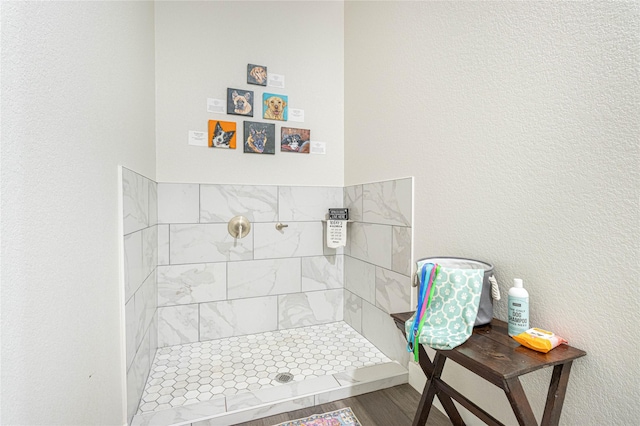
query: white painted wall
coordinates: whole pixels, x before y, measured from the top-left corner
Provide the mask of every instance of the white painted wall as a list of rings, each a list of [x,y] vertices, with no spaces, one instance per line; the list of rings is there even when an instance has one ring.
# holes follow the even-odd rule
[[[458,254],[495,262],[504,291],[514,276],[523,277],[532,296],[532,323],[556,331],[590,354],[575,363],[562,421],[565,425],[632,424],[638,419],[634,327],[638,309],[638,69],[638,5],[634,3],[532,3],[348,2],[343,15],[342,3],[157,3],[154,23],[153,5],[141,2],[51,3],[2,2],[2,353],[1,424],[116,424],[124,422],[121,298],[118,282],[117,167],[120,163],[157,181],[271,184],[346,185],[415,175],[415,256]],[[227,86],[245,87],[244,70],[248,62],[265,63],[273,73],[285,74],[292,107],[305,109],[312,138],[328,142],[328,156],[289,159],[283,154],[265,157],[187,147],[186,131],[206,128],[206,97],[225,97]],[[501,392],[458,369],[448,376],[505,422],[514,422]],[[524,381],[539,414],[549,373],[541,372]],[[278,38],[269,38],[271,26],[286,28]],[[154,64],[157,71],[157,95],[154,99]],[[505,318],[504,301],[496,313]]]
[[[531,296],[531,324],[554,331],[589,354],[574,363],[561,425],[637,424],[640,416],[637,355],[638,281],[640,252],[639,197],[639,82],[640,40],[638,3],[476,2],[347,2],[345,8],[345,184],[415,175],[415,256],[458,255],[493,261],[504,295],[514,277],[522,277]],[[516,422],[501,391],[458,368],[444,375],[508,425]],[[535,412],[540,417],[551,370],[525,376],[524,387],[530,393]],[[505,300],[497,303],[497,317],[506,318]]]
[[[344,178],[344,117],[343,2],[244,2],[157,2],[156,7],[156,37],[157,177],[159,182],[178,182],[342,186]],[[207,131],[207,120],[237,121],[239,136],[237,150],[226,150],[188,146],[187,141],[188,130]],[[242,146],[242,124],[245,119],[249,121],[264,121],[276,124],[276,155],[243,154]],[[207,113],[207,98],[226,99],[226,88],[253,90],[256,96],[254,118]],[[327,155],[311,155],[280,153],[280,125],[311,129],[311,139],[327,143]],[[262,92],[288,94],[289,107],[305,110],[305,123],[267,121],[262,119]],[[267,65],[269,73],[285,75],[285,89],[278,89],[246,84],[247,63]]]
[[[119,281],[118,222],[118,164],[122,164],[154,179],[155,175],[154,100],[154,39],[153,4],[149,2],[2,2],[2,104],[2,226],[2,304],[2,394],[0,424],[49,424],[124,424],[124,358],[122,312],[124,304]]]

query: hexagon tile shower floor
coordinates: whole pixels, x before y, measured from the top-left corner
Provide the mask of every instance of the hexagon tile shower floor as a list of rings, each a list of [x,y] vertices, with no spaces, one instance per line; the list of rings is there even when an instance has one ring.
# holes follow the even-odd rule
[[[332,323],[194,343],[162,348],[158,348],[143,394],[136,417],[148,418],[153,413],[177,408],[181,409],[204,402],[259,391],[309,381],[313,379],[375,365],[393,363],[367,340],[344,322]],[[230,403],[225,401],[225,411],[231,411]],[[340,379],[335,379],[336,386],[340,386]]]

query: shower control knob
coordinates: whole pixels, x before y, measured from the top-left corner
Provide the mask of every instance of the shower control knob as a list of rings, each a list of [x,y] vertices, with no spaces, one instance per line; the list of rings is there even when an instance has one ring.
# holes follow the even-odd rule
[[[251,226],[249,221],[246,217],[242,216],[236,216],[230,220],[228,224],[228,232],[234,239],[238,239],[243,238],[250,232]]]

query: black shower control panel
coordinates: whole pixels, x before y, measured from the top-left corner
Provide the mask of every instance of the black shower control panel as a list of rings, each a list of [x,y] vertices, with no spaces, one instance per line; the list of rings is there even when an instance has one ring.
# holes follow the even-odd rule
[[[330,208],[329,211],[329,220],[347,220],[349,219],[348,208]]]

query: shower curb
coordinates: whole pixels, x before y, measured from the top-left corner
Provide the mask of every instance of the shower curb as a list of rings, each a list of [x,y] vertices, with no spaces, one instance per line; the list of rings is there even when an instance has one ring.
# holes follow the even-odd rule
[[[408,370],[395,361],[393,361],[297,382],[291,382],[278,386],[230,396],[218,396],[208,401],[134,416],[131,426],[157,425],[176,426],[193,424],[191,426],[226,426],[325,403],[379,390],[398,385],[408,383]]]

